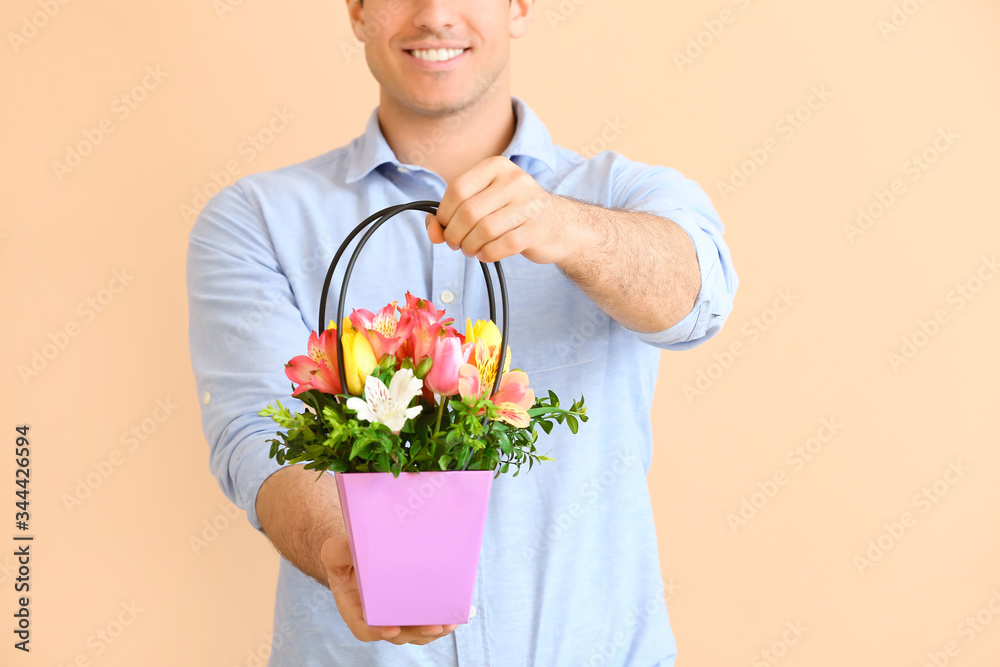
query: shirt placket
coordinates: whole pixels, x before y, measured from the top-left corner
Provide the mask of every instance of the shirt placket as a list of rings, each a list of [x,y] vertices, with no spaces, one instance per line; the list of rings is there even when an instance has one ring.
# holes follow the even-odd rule
[[[437,308],[446,310],[446,318],[454,318],[456,329],[461,330],[465,329],[466,299],[480,297],[475,290],[467,289],[467,263],[464,255],[451,249],[445,244],[433,244],[431,250],[432,263],[431,294],[427,296]],[[469,623],[460,625],[453,634],[455,642],[458,667],[491,667],[484,601],[485,578],[483,571],[483,563],[481,559],[477,567],[475,588],[471,606]],[[404,177],[418,181],[420,186],[411,191],[415,199],[441,200],[444,190],[444,182],[434,175],[424,172],[411,173],[403,167],[397,171]],[[415,196],[415,192],[420,192],[422,196]],[[483,280],[481,273],[477,279]]]
[[[485,606],[483,601],[485,596],[485,582],[487,578],[484,574],[484,564],[481,558],[477,568],[476,583],[470,613],[469,622],[458,627],[454,633],[459,667],[491,667],[492,663],[490,658],[488,636],[488,616],[485,612]]]

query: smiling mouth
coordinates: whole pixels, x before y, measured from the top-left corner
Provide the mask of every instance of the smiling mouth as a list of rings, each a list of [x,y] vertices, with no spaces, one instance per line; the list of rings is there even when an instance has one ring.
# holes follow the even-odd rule
[[[418,59],[429,62],[444,62],[456,58],[468,49],[454,48],[443,48],[441,49],[423,49],[407,50],[408,53]]]

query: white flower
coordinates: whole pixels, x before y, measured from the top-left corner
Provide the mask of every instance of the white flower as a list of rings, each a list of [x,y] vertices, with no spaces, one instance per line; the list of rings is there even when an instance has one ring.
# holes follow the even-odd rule
[[[395,373],[388,387],[376,376],[368,376],[365,383],[364,399],[356,397],[349,398],[345,406],[356,412],[358,419],[374,423],[383,423],[395,433],[399,432],[406,420],[415,416],[421,412],[422,406],[406,407],[422,390],[422,381],[414,376],[410,369],[401,369]]]

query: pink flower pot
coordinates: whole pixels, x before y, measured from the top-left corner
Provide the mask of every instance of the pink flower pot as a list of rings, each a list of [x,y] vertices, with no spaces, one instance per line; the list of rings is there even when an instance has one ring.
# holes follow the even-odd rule
[[[366,621],[370,626],[395,626],[463,624],[468,622],[489,498],[494,471],[441,471],[401,474],[396,479],[389,473],[335,473],[336,481]]]

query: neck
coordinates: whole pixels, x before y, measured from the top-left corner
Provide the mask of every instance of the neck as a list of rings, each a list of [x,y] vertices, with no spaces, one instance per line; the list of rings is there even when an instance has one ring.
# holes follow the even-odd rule
[[[436,173],[448,183],[486,158],[500,155],[509,144],[514,134],[516,123],[509,92],[504,86],[492,94],[486,94],[467,106],[445,114],[429,115],[401,106],[382,92],[378,117],[382,132],[389,146],[401,162],[420,166]]]

